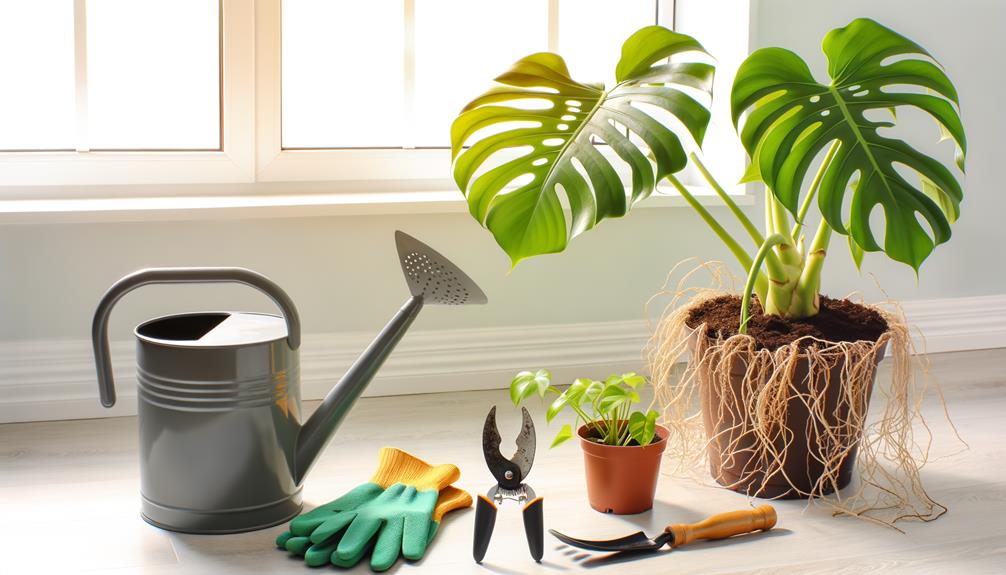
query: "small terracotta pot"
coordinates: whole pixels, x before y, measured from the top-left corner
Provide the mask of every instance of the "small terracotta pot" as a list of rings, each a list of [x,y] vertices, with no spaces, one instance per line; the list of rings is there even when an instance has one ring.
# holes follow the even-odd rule
[[[586,438],[592,430],[588,424],[577,429],[584,455],[585,471],[589,503],[593,509],[604,513],[625,514],[641,513],[652,508],[659,474],[661,456],[666,447],[669,432],[664,426],[656,425],[657,440],[646,446],[628,446],[618,447],[599,444]]]

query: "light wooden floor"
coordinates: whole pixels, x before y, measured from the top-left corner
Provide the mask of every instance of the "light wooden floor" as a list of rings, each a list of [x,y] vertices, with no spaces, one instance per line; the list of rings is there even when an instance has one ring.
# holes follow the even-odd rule
[[[832,518],[827,511],[797,502],[778,502],[779,528],[769,534],[660,552],[631,562],[604,562],[601,557],[564,547],[546,535],[545,560],[538,566],[529,559],[517,507],[502,509],[485,563],[479,567],[471,560],[472,509],[449,515],[423,562],[397,565],[399,573],[477,573],[494,574],[570,572],[707,574],[722,573],[1006,573],[1006,373],[1006,349],[933,356],[933,373],[943,384],[954,420],[971,450],[932,462],[923,475],[933,496],[950,507],[950,514],[932,524],[904,523],[905,534],[849,518]],[[0,574],[89,571],[103,573],[309,573],[302,563],[273,548],[272,540],[284,527],[231,536],[199,536],[168,533],[147,525],[139,518],[136,418],[0,425]],[[493,481],[481,457],[480,429],[488,408],[500,404],[500,425],[506,446],[519,425],[517,411],[508,408],[506,391],[363,399],[354,409],[306,483],[305,500],[310,506],[325,502],[370,477],[379,446],[396,445],[437,462],[454,462],[462,468],[461,485],[474,493],[488,489]],[[586,505],[579,446],[571,444],[551,451],[547,447],[552,433],[537,411],[539,450],[529,482],[545,500],[545,525],[574,535],[606,538],[642,529],[657,533],[667,522],[696,520],[708,514],[746,507],[747,498],[727,491],[662,477],[654,510],[637,516],[621,517],[598,514]],[[937,454],[954,452],[959,446],[948,439],[946,426],[938,426]],[[370,572],[362,563],[355,572]]]

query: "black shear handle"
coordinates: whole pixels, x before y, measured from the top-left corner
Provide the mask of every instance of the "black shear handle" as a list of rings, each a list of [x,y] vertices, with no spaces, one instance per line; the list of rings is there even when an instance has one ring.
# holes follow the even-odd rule
[[[473,554],[476,563],[481,563],[486,553],[494,528],[497,512],[497,508],[495,504],[484,496],[479,494],[476,504],[475,527],[474,531]]]
[[[530,552],[535,561],[540,563],[543,556],[543,542],[544,538],[543,519],[543,500],[540,496],[525,504],[523,511],[523,520],[527,539]]]

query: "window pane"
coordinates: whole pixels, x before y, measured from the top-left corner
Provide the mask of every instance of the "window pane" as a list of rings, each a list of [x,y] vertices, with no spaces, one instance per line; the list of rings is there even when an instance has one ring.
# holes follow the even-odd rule
[[[220,149],[220,137],[219,0],[87,0],[87,58],[88,62],[89,144],[92,149]]]
[[[632,33],[645,26],[656,24],[656,0],[560,0],[558,51],[565,57],[572,77],[581,83],[602,82],[609,87],[614,79],[616,66],[621,53],[622,44]]]
[[[470,100],[492,86],[492,78],[506,70],[515,60],[532,53],[547,50],[547,2],[542,0],[416,0],[415,51],[415,146],[450,146],[450,124],[463,106]]]
[[[327,0],[282,0],[282,142],[284,148],[399,147],[403,145],[404,27],[402,0],[369,0],[365,3]]]
[[[0,90],[0,150],[15,150],[75,149],[74,39],[73,0],[0,0],[0,76],[4,83],[4,89]]]

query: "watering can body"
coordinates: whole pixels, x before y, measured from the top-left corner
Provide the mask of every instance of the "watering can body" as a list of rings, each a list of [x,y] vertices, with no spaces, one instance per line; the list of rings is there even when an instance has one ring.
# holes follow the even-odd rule
[[[295,465],[297,439],[301,426],[298,351],[288,345],[284,318],[261,314],[235,313],[202,313],[168,316],[146,322],[137,328],[137,381],[142,515],[146,521],[170,530],[200,533],[227,533],[257,529],[280,523],[297,514],[301,508],[300,483]]]
[[[280,523],[299,513],[301,506],[300,484],[346,414],[415,318],[424,303],[421,297],[412,297],[343,376],[310,418],[302,419],[299,378],[300,321],[292,300],[278,285],[258,273],[242,268],[151,268],[125,276],[105,292],[91,324],[101,403],[110,408],[116,401],[108,339],[108,321],[112,308],[126,293],[148,284],[209,283],[240,283],[266,293],[283,312],[283,316],[238,312],[205,312],[170,315],[145,322],[136,328],[138,404],[142,517],[151,524],[170,530],[193,533],[232,533],[259,529]]]
[[[148,522],[168,530],[196,533],[230,533],[254,530],[281,523],[301,511],[301,483],[343,419],[426,304],[449,305],[486,304],[486,296],[473,281],[440,254],[403,232],[396,232],[396,245],[411,295],[336,384],[309,418],[303,418],[300,401],[299,349],[301,336],[299,315],[290,297],[269,278],[245,268],[150,268],[120,278],[101,298],[92,321],[92,338],[101,403],[108,408],[115,404],[116,397],[108,339],[108,322],[113,307],[127,293],[146,284],[236,283],[255,288],[269,297],[282,310],[282,316],[239,312],[205,312],[171,315],[147,321],[136,328],[142,515]]]

